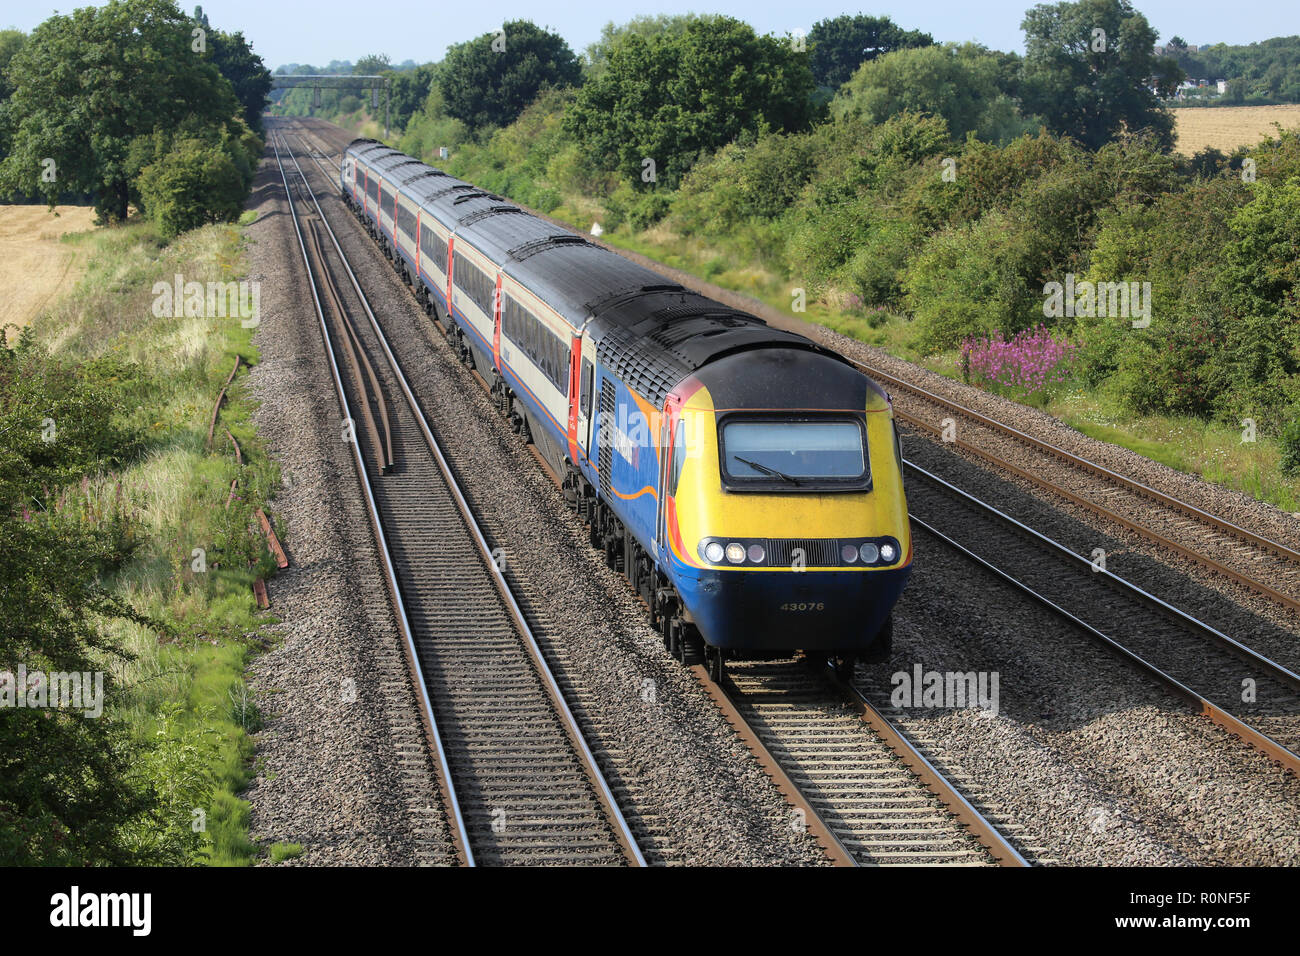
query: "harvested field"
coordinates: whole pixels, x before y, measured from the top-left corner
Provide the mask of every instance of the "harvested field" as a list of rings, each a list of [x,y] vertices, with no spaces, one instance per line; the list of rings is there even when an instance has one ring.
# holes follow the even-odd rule
[[[57,206],[53,212],[43,205],[0,205],[0,287],[6,291],[0,298],[0,327],[13,323],[22,328],[65,286],[77,282],[84,269],[84,260],[76,248],[59,242],[60,235],[92,229],[95,212],[91,207]]]
[[[1286,129],[1300,125],[1300,103],[1274,106],[1209,107],[1172,109],[1176,122],[1176,148],[1179,153],[1190,156],[1207,147],[1214,147],[1226,154],[1238,146],[1256,144],[1262,136],[1276,134],[1271,123],[1278,122]]]

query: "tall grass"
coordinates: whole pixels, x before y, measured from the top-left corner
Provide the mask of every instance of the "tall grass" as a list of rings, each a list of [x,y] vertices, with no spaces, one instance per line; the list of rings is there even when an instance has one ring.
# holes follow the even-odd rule
[[[250,780],[251,734],[259,725],[242,676],[249,659],[262,645],[257,632],[269,619],[257,610],[250,583],[275,568],[250,513],[267,499],[279,476],[258,442],[250,417],[255,406],[240,375],[227,395],[213,449],[206,447],[211,407],[238,354],[245,370],[256,358],[250,335],[237,318],[155,316],[153,283],[171,283],[178,272],[187,281],[237,281],[247,274],[242,232],[235,226],[207,226],[163,243],[152,224],[142,223],[68,236],[67,241],[83,245],[89,261],[84,279],[33,322],[35,337],[57,355],[75,361],[112,355],[136,373],[128,383],[127,419],[145,438],[143,452],[118,471],[91,475],[59,495],[60,507],[78,518],[119,514],[133,536],[128,559],[105,584],[163,627],[160,631],[124,620],[103,623],[131,656],[112,665],[111,676],[121,690],[111,705],[142,743],[141,784],[159,793],[158,825],[134,837],[184,848],[190,862],[245,866],[263,852],[248,837],[248,805],[237,796]],[[246,464],[239,468],[223,429],[228,428],[239,440]],[[238,475],[241,492],[227,508],[230,481]]]

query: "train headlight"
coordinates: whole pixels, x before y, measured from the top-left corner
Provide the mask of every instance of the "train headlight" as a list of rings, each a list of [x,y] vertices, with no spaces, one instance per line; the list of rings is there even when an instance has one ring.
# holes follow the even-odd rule
[[[871,564],[875,563],[880,554],[879,550],[875,544],[870,542],[863,543],[859,550],[862,562],[865,564]]]
[[[722,544],[716,541],[709,541],[704,547],[704,556],[710,563],[717,564],[722,562],[724,558],[724,548]]]
[[[736,542],[732,542],[726,546],[725,553],[726,559],[733,564],[740,564],[744,562],[746,555],[746,550],[744,546]]]
[[[846,544],[842,546],[841,553],[842,560],[846,564],[851,564],[857,561],[859,556],[859,550],[854,544]]]
[[[885,543],[880,546],[880,558],[887,564],[891,564],[897,559],[897,548],[891,543]]]
[[[765,558],[765,550],[761,544],[751,544],[747,551],[748,557],[750,561],[756,564],[762,563]]]

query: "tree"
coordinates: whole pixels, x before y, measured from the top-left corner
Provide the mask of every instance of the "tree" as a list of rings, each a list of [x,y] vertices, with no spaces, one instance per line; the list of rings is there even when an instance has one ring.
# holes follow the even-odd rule
[[[543,89],[577,85],[581,80],[581,65],[565,40],[557,34],[537,27],[529,21],[519,20],[505,23],[500,31],[483,35],[473,40],[452,46],[445,57],[439,81],[447,114],[462,121],[472,133],[493,126],[502,127],[512,123]]]
[[[83,475],[117,463],[125,447],[139,448],[136,438],[116,424],[124,411],[121,390],[106,386],[124,368],[66,367],[22,337],[17,348],[0,347],[0,527],[0,589],[5,595],[5,624],[0,630],[0,668],[12,675],[11,691],[30,697],[31,683],[17,684],[18,665],[31,674],[102,672],[124,655],[100,623],[107,618],[143,619],[101,588],[98,578],[121,557],[115,517],[106,513],[93,522],[58,506],[59,488]],[[139,754],[122,725],[109,712],[90,718],[75,710],[49,706],[36,709],[5,708],[0,724],[0,865],[82,865],[175,862],[137,857],[123,839],[123,829],[142,821],[153,801],[134,782],[134,760]],[[42,420],[56,422],[55,441],[42,432]],[[106,700],[114,693],[111,674],[101,684]]]
[[[425,64],[410,70],[388,73],[392,125],[398,129],[405,129],[412,115],[421,109],[427,100],[430,89],[436,81],[440,68],[440,64]]]
[[[749,25],[729,17],[707,16],[691,20],[680,33],[660,33],[646,37],[633,33],[620,38],[611,50],[607,69],[583,87],[565,119],[566,129],[577,138],[593,166],[616,169],[644,186],[645,159],[654,160],[655,181],[675,186],[701,155],[731,142],[742,130],[794,132],[806,128],[814,115],[810,97],[814,87],[805,52],[794,51],[787,39],[757,35]]]
[[[1166,150],[1173,145],[1173,116],[1159,103],[1159,95],[1170,95],[1184,76],[1173,59],[1156,57],[1152,48],[1157,34],[1127,0],[1082,0],[1035,6],[1027,12],[1022,27],[1027,37],[1022,98],[1026,110],[1043,116],[1052,132],[1073,137],[1094,150],[1123,131],[1150,130]]]
[[[12,94],[14,88],[12,84],[6,77],[6,72],[11,61],[24,44],[27,36],[19,30],[2,30],[0,34],[0,104]]]
[[[261,114],[267,104],[272,82],[271,74],[260,57],[253,52],[251,45],[245,39],[240,30],[232,34],[210,29],[206,40],[210,57],[224,78],[230,82],[236,96],[243,108],[243,117],[249,128],[260,134],[262,130]]]
[[[907,110],[941,116],[955,140],[964,138],[967,132],[977,131],[991,140],[1010,139],[1025,131],[1026,123],[1015,123],[1015,107],[999,88],[1001,60],[976,44],[947,44],[894,51],[862,64],[833,100],[832,109],[837,118],[856,117],[874,126]],[[1000,129],[1009,122],[1012,129]]]
[[[387,54],[372,54],[360,58],[352,69],[353,75],[379,75],[390,69],[391,59]]]
[[[816,22],[807,36],[811,47],[811,67],[815,80],[819,85],[837,88],[849,79],[862,63],[895,50],[929,46],[935,42],[927,32],[902,30],[888,16],[846,15]]]
[[[193,23],[169,0],[111,0],[103,8],[84,7],[68,15],[55,15],[36,27],[9,67],[16,87],[0,118],[9,153],[0,164],[0,191],[39,195],[53,205],[62,192],[92,191],[102,220],[125,220],[130,203],[137,199],[127,161],[133,139],[159,128],[170,129],[186,121],[217,127],[229,123],[241,109],[229,82],[222,77],[214,63],[191,48]]]
[[[681,34],[691,20],[696,19],[697,14],[678,14],[640,15],[621,25],[617,25],[610,20],[602,29],[600,38],[585,49],[583,57],[588,80],[597,76],[608,66],[610,52],[620,38],[634,33],[646,38],[663,33]]]

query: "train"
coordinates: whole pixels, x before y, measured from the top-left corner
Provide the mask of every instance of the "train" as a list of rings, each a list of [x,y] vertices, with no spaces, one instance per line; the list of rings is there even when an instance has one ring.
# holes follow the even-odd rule
[[[913,557],[899,436],[889,395],[849,361],[818,343],[688,289],[502,198],[372,139],[351,141],[341,158],[338,181],[345,201],[516,431],[531,443],[611,568],[623,573],[642,599],[670,654],[687,665],[703,664],[719,679],[728,659],[802,655],[826,659],[843,675],[857,662],[887,660],[892,647],[893,609],[911,575]]]

